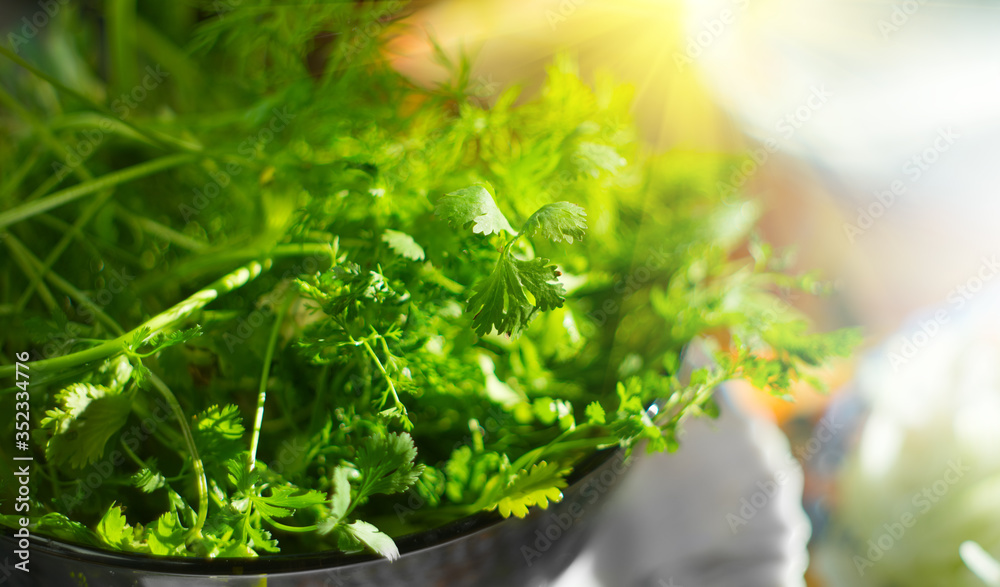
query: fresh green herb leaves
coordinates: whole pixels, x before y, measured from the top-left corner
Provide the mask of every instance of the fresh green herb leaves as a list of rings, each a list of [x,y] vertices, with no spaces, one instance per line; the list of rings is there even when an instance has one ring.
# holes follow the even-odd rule
[[[783,299],[821,290],[815,278],[784,276],[769,246],[753,237],[754,208],[717,192],[727,157],[686,153],[649,154],[637,146],[625,88],[586,86],[569,60],[558,58],[534,98],[508,88],[488,109],[471,91],[468,65],[452,64],[453,83],[423,91],[394,71],[377,42],[357,36],[386,24],[384,7],[365,2],[304,2],[235,6],[224,18],[208,18],[184,2],[172,23],[199,23],[196,30],[172,29],[121,65],[169,53],[172,73],[130,113],[127,132],[107,134],[80,165],[66,169],[59,145],[71,147],[99,120],[93,110],[118,93],[93,56],[102,21],[91,11],[65,12],[61,79],[89,80],[71,94],[36,81],[35,74],[0,58],[6,101],[33,115],[36,128],[24,133],[24,119],[0,115],[0,167],[7,170],[0,207],[14,210],[3,242],[0,326],[4,347],[31,351],[32,413],[46,415],[31,436],[3,421],[0,436],[19,439],[51,479],[33,485],[32,526],[40,534],[113,549],[165,556],[234,557],[327,550],[399,555],[391,537],[424,530],[486,509],[518,517],[561,499],[567,474],[580,459],[608,447],[675,451],[684,419],[718,414],[712,391],[723,380],[740,376],[781,397],[830,357],[845,355],[856,341],[854,333],[813,334]],[[714,364],[680,380],[682,356],[699,345]],[[0,501],[12,501],[17,484],[0,478]],[[0,390],[0,407],[12,412],[15,392]],[[13,380],[14,365],[0,365],[0,379]],[[260,22],[269,22],[267,42],[260,42]],[[169,47],[178,38],[194,38],[190,46]],[[331,37],[332,23],[352,23]]]
[[[566,488],[566,483],[563,471],[555,464],[542,461],[534,465],[528,470],[521,470],[514,474],[503,491],[503,495],[495,505],[504,517],[512,515],[523,517],[527,515],[530,507],[534,505],[546,510],[549,502],[559,502],[562,498],[561,488]]]
[[[516,234],[507,219],[499,209],[489,191],[483,186],[475,185],[452,192],[439,198],[435,212],[437,216],[447,221],[457,228],[462,228],[471,225],[473,233],[485,236],[504,232],[512,235]]]
[[[359,448],[356,463],[362,477],[358,487],[358,499],[363,499],[374,494],[391,494],[404,491],[416,482],[423,470],[423,465],[415,464],[417,452],[410,434],[402,433],[389,433],[387,434],[368,437]]]
[[[116,434],[125,423],[131,409],[131,396],[101,385],[85,383],[74,383],[62,390],[57,396],[58,407],[48,410],[41,425],[52,430],[52,435],[46,446],[46,457],[57,464],[80,468],[99,460],[109,439]]]
[[[541,207],[526,221],[521,233],[526,236],[538,235],[556,242],[563,241],[570,244],[583,238],[587,227],[586,220],[586,214],[582,208],[569,202],[555,202]]]
[[[382,235],[382,241],[386,243],[395,253],[401,256],[414,261],[422,261],[425,257],[424,249],[408,234],[387,228]]]
[[[544,205],[532,214],[519,233],[515,233],[506,218],[497,207],[490,193],[483,186],[471,186],[439,198],[436,211],[437,215],[458,226],[473,224],[473,232],[485,235],[507,232],[515,236],[504,241],[500,254],[490,275],[476,284],[468,301],[467,310],[474,315],[474,328],[479,335],[486,335],[494,331],[513,336],[518,335],[529,323],[537,311],[546,311],[563,306],[565,289],[558,281],[560,273],[547,259],[539,258],[524,260],[517,258],[512,251],[512,245],[523,236],[538,235],[556,242],[563,241],[570,243],[583,237],[586,229],[586,215],[582,208],[566,201]]]

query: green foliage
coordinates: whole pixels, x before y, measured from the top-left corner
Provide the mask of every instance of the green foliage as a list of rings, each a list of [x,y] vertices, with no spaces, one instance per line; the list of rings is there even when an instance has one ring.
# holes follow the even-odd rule
[[[727,378],[743,377],[782,397],[829,358],[848,354],[856,333],[814,334],[785,300],[823,289],[814,276],[790,277],[768,246],[752,236],[756,208],[716,191],[729,157],[678,152],[652,156],[636,145],[629,90],[602,76],[588,87],[567,58],[556,59],[536,96],[507,88],[485,105],[466,62],[444,62],[452,77],[438,88],[420,89],[389,67],[380,41],[398,26],[381,2],[227,3],[176,3],[177,19],[161,20],[155,3],[139,0],[135,17],[158,34],[109,39],[106,47],[129,52],[126,60],[97,49],[108,34],[95,12],[64,10],[52,19],[61,43],[38,43],[0,59],[0,202],[1,248],[0,327],[5,348],[29,350],[31,361],[32,456],[50,479],[33,488],[32,530],[39,534],[119,550],[171,556],[240,557],[334,549],[399,556],[392,538],[486,510],[519,517],[559,499],[574,464],[601,448],[676,450],[683,420],[717,413],[711,390]],[[703,345],[715,364],[679,381],[681,360],[690,345]],[[147,97],[126,107],[120,81],[148,76]],[[4,413],[13,412],[14,387],[0,392]],[[12,484],[1,478],[0,502],[13,501]],[[12,381],[15,367],[0,364],[0,379]],[[104,480],[96,489],[87,480],[99,469]],[[396,506],[414,510],[401,523]],[[13,418],[1,435],[14,437]]]
[[[102,456],[107,442],[124,424],[130,412],[131,400],[130,396],[99,385],[76,383],[67,387],[56,395],[58,407],[48,410],[41,426],[52,430],[52,435],[46,445],[46,458],[57,464],[80,468],[97,461]]]
[[[425,257],[424,249],[408,234],[390,229],[386,229],[381,239],[397,254],[408,259],[416,261],[422,261]]]
[[[409,434],[388,433],[388,434],[368,437],[359,448],[355,464],[360,472],[361,478],[358,489],[359,500],[373,494],[391,494],[405,491],[419,478],[423,470],[423,465],[415,465],[417,451]]]
[[[437,216],[446,220],[457,227],[472,226],[472,232],[486,236],[503,232],[516,234],[507,219],[499,209],[489,191],[484,186],[471,186],[445,195],[438,200],[435,212]]]
[[[549,502],[559,502],[562,498],[561,488],[566,487],[566,482],[563,477],[563,472],[554,464],[542,461],[532,466],[530,470],[520,470],[514,475],[503,491],[503,495],[495,506],[499,508],[501,514],[505,517],[512,515],[523,517],[527,515],[530,506],[537,506],[546,510]]]

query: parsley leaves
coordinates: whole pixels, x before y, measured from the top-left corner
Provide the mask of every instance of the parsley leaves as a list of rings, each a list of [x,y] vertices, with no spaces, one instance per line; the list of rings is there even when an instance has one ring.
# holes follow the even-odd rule
[[[586,214],[582,208],[569,202],[558,202],[544,205],[531,215],[520,232],[514,232],[506,218],[498,208],[489,192],[483,186],[472,186],[440,197],[436,211],[437,215],[458,226],[473,224],[473,232],[487,235],[504,232],[511,233],[514,237],[504,240],[500,254],[490,275],[474,286],[472,295],[468,300],[467,311],[473,314],[474,329],[482,336],[495,331],[516,337],[528,324],[538,310],[546,311],[563,306],[565,290],[558,280],[561,272],[545,258],[526,260],[518,259],[511,250],[518,238],[538,235],[556,242],[563,241],[569,243],[583,238],[586,228]]]

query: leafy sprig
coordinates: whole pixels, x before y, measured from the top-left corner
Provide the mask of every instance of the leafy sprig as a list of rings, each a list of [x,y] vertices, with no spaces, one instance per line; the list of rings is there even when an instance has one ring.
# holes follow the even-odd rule
[[[477,333],[483,336],[495,331],[512,336],[518,335],[529,323],[537,311],[546,311],[563,306],[566,290],[559,282],[560,271],[545,258],[526,260],[518,259],[511,250],[519,238],[537,235],[554,241],[571,243],[582,238],[586,229],[586,215],[582,208],[569,202],[557,202],[544,205],[532,214],[519,232],[515,231],[498,207],[486,186],[476,185],[447,194],[437,201],[436,215],[457,227],[471,226],[473,232],[484,236],[505,233],[513,236],[502,241],[499,255],[491,274],[474,286],[473,295],[468,299],[467,311],[474,314],[473,324]]]

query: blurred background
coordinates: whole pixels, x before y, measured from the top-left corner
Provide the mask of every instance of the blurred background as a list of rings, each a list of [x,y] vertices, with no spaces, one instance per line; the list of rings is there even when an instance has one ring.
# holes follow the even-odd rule
[[[485,104],[511,84],[523,85],[528,98],[556,54],[574,56],[586,79],[608,72],[635,88],[635,113],[647,149],[742,154],[746,161],[719,190],[750,195],[762,203],[764,237],[776,246],[795,248],[797,269],[817,269],[836,286],[825,299],[787,299],[825,329],[861,325],[867,340],[855,359],[820,374],[832,391],[825,395],[802,388],[792,404],[735,384],[729,396],[741,412],[776,423],[787,437],[787,449],[805,472],[801,503],[810,520],[808,584],[812,586],[907,585],[1000,586],[1000,412],[1000,279],[1000,205],[997,160],[1000,148],[1000,4],[988,1],[748,0],[421,0],[408,4],[408,18],[388,31],[394,66],[424,85],[442,80],[446,72],[434,59],[435,43],[450,56],[468,55],[478,92]],[[0,23],[5,43],[44,8],[32,1],[0,0]],[[647,584],[681,586],[666,575]],[[804,537],[781,548],[805,548]],[[403,3],[386,0],[387,10],[398,10]],[[740,504],[717,504],[720,513]],[[780,584],[803,584],[794,577]]]

